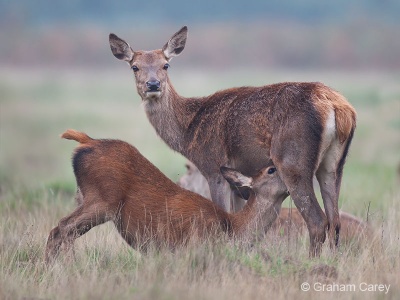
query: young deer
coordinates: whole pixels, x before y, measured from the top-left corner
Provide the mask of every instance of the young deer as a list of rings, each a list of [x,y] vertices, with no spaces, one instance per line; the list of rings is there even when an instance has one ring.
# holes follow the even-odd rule
[[[351,214],[347,213],[341,210],[339,213],[341,225],[341,244],[349,244],[355,241],[361,241],[367,237],[371,237],[372,231],[368,224],[362,220]],[[286,208],[281,208],[281,209],[277,218],[271,226],[271,230],[277,234],[286,236],[289,234],[296,236],[303,233],[306,227],[306,225],[299,212],[296,208]]]
[[[277,218],[270,226],[273,233],[286,235],[291,234],[295,236],[303,233],[306,228],[306,224],[303,219],[299,211],[295,208],[289,208],[283,207],[276,210]],[[339,210],[339,215],[341,227],[341,242],[347,244],[355,240],[359,240],[364,237],[369,235],[372,232],[367,223],[353,215]],[[187,172],[178,180],[177,185],[201,195],[207,199],[211,199],[210,191],[206,180],[195,165],[188,160],[186,163]],[[258,189],[257,196],[257,201],[264,202],[260,189]],[[268,183],[269,177],[260,177],[256,180],[262,183],[264,180],[267,185]],[[269,229],[268,227],[264,228],[265,232]]]
[[[197,98],[184,98],[175,91],[168,76],[167,69],[172,58],[179,55],[184,49],[187,37],[187,27],[185,26],[171,37],[162,49],[147,51],[133,51],[129,44],[114,34],[109,34],[109,41],[113,55],[117,58],[127,62],[134,72],[137,90],[143,101],[146,114],[157,133],[172,149],[179,152],[195,164],[206,178],[210,188],[212,200],[226,211],[230,211],[229,198],[229,186],[225,181],[219,169],[220,166],[230,166],[250,176],[258,173],[272,159],[308,227],[310,239],[310,256],[319,255],[322,244],[325,240],[325,231],[328,227],[331,248],[338,245],[340,227],[338,205],[338,200],[344,164],[356,125],[356,112],[342,95],[321,83],[288,82],[258,87],[244,87],[227,89],[205,97]],[[317,202],[312,182],[314,175],[318,178],[327,218]]]
[[[101,140],[93,139],[83,133],[68,129],[61,138],[76,140],[81,144],[76,148],[73,157],[73,167],[78,187],[77,197],[79,206],[68,216],[60,220],[59,224],[49,234],[46,250],[46,263],[51,262],[59,252],[61,245],[68,249],[73,245],[74,240],[95,226],[112,220],[119,232],[126,242],[133,247],[145,250],[151,240],[156,245],[165,244],[173,248],[178,245],[186,244],[193,236],[202,239],[218,233],[225,233],[231,237],[235,236],[244,237],[254,231],[259,221],[258,215],[266,215],[264,211],[272,209],[272,202],[265,201],[261,203],[257,202],[253,193],[242,211],[232,214],[227,213],[213,202],[174,184],[132,146],[119,140]],[[268,192],[271,200],[285,198],[287,194],[286,188],[277,174],[275,167],[271,164],[262,171],[268,173],[268,180],[264,180],[269,186]],[[226,179],[235,182],[242,176],[239,172],[221,166],[221,172]],[[251,179],[246,178],[246,184]]]
[[[201,195],[206,198],[211,200],[211,196],[210,191],[207,180],[205,178],[201,173],[197,167],[191,162],[187,161],[185,164],[186,169],[186,173],[180,177],[176,184],[186,189]]]

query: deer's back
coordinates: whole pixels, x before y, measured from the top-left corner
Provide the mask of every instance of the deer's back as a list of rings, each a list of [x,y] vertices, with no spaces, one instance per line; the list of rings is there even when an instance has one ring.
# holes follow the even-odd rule
[[[107,195],[109,199],[116,198],[120,198],[132,191],[140,192],[140,185],[144,183],[152,183],[153,189],[159,189],[162,194],[175,193],[176,186],[160,171],[144,157],[139,152],[136,148],[125,142],[117,140],[104,140],[95,140],[88,144],[78,146],[73,157],[73,167],[77,183],[85,197],[85,191],[92,188],[99,190],[101,195]]]
[[[258,87],[245,87],[230,89],[218,92],[210,96],[197,113],[190,124],[186,136],[188,157],[195,161],[198,166],[203,170],[213,166],[203,167],[201,162],[196,161],[196,157],[213,157],[212,163],[223,165],[228,161],[237,160],[236,166],[240,171],[252,175],[264,166],[268,160],[267,155],[260,155],[260,153],[269,153],[272,138],[280,133],[280,129],[289,124],[296,123],[296,130],[303,132],[310,132],[310,128],[321,133],[320,114],[313,98],[313,91],[318,87],[329,88],[319,83],[304,83],[288,82]],[[327,101],[326,105],[333,105]],[[255,165],[258,169],[254,170]]]

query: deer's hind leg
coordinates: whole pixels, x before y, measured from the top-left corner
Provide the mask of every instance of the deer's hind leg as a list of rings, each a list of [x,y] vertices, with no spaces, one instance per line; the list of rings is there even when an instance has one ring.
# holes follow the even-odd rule
[[[306,223],[309,232],[310,242],[310,251],[309,253],[310,257],[320,256],[322,245],[325,241],[326,235],[325,231],[328,225],[327,219],[317,200],[315,193],[313,189],[312,177],[303,176],[300,172],[296,172],[294,169],[283,166],[281,169],[281,177],[288,189],[291,197]]]
[[[326,215],[328,219],[328,236],[330,248],[333,250],[338,246],[339,242],[340,224],[338,204],[338,192],[336,188],[336,176],[337,178],[336,168],[332,170],[327,165],[323,164],[317,169],[316,176],[320,186],[320,189],[323,200]]]
[[[65,250],[69,250],[73,245],[74,240],[87,232],[92,228],[105,222],[111,220],[110,213],[105,205],[101,203],[96,203],[88,204],[88,202],[84,202],[83,204],[76,208],[74,212],[60,220],[58,226],[52,229],[47,240],[45,259],[46,263],[48,264],[57,257],[62,246]]]
[[[326,229],[328,225],[327,219],[317,200],[313,186],[314,171],[318,162],[318,153],[322,135],[322,127],[318,126],[314,130],[314,134],[310,134],[311,125],[307,125],[299,126],[300,122],[294,120],[284,127],[277,138],[272,140],[270,153],[272,159],[296,206],[301,214],[307,225],[310,239],[310,257],[319,256],[326,237]]]
[[[319,183],[325,209],[329,224],[328,235],[331,249],[334,249],[339,246],[340,223],[338,203],[339,196],[342,178],[343,169],[349,146],[351,141],[351,137],[344,143],[340,143],[336,138],[327,150],[316,172],[316,176]]]

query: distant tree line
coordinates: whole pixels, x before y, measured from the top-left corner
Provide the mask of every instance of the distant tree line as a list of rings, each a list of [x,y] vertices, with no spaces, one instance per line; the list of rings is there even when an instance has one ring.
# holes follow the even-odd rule
[[[187,48],[178,63],[189,67],[202,66],[230,68],[238,65],[242,66],[264,68],[348,68],[369,69],[374,68],[399,69],[400,39],[397,38],[400,26],[400,1],[388,0],[322,1],[314,0],[292,1],[225,0],[217,1],[188,1],[176,0],[162,1],[148,0],[144,1],[100,0],[71,1],[29,0],[10,1],[0,0],[0,64],[31,66],[108,66],[115,63],[110,56],[108,44],[108,33],[112,31],[127,39],[133,46],[146,49],[160,48],[169,36],[183,25],[189,25],[189,38]]]

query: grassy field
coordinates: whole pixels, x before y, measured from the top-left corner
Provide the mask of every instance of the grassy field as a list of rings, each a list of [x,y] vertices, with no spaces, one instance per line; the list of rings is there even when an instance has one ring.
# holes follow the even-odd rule
[[[1,69],[0,78],[0,299],[244,299],[288,298],[311,299],[325,298],[398,299],[400,295],[400,180],[397,174],[400,161],[400,74],[340,72],[336,73],[264,72],[250,71],[217,73],[188,70],[171,70],[173,83],[180,93],[187,96],[199,96],[224,88],[241,85],[257,85],[282,81],[322,81],[343,93],[358,111],[358,126],[345,170],[340,199],[340,208],[368,221],[375,232],[374,237],[341,247],[339,254],[333,255],[326,247],[320,259],[308,260],[308,240],[306,236],[296,240],[271,236],[250,248],[242,247],[232,242],[221,241],[173,251],[165,249],[142,254],[129,248],[118,235],[112,224],[103,224],[76,241],[76,261],[61,260],[50,268],[45,268],[43,261],[44,248],[49,231],[56,225],[59,219],[73,210],[75,185],[70,159],[75,143],[60,139],[59,135],[68,128],[81,130],[96,138],[120,138],[133,144],[171,179],[176,180],[184,171],[184,158],[170,150],[156,135],[146,118],[135,90],[132,73],[121,67],[111,70],[27,70]],[[390,285],[389,291],[362,291],[370,286],[363,284]],[[332,284],[346,285],[347,291],[328,291]],[[311,284],[311,290],[307,292],[300,290],[303,282]]]

